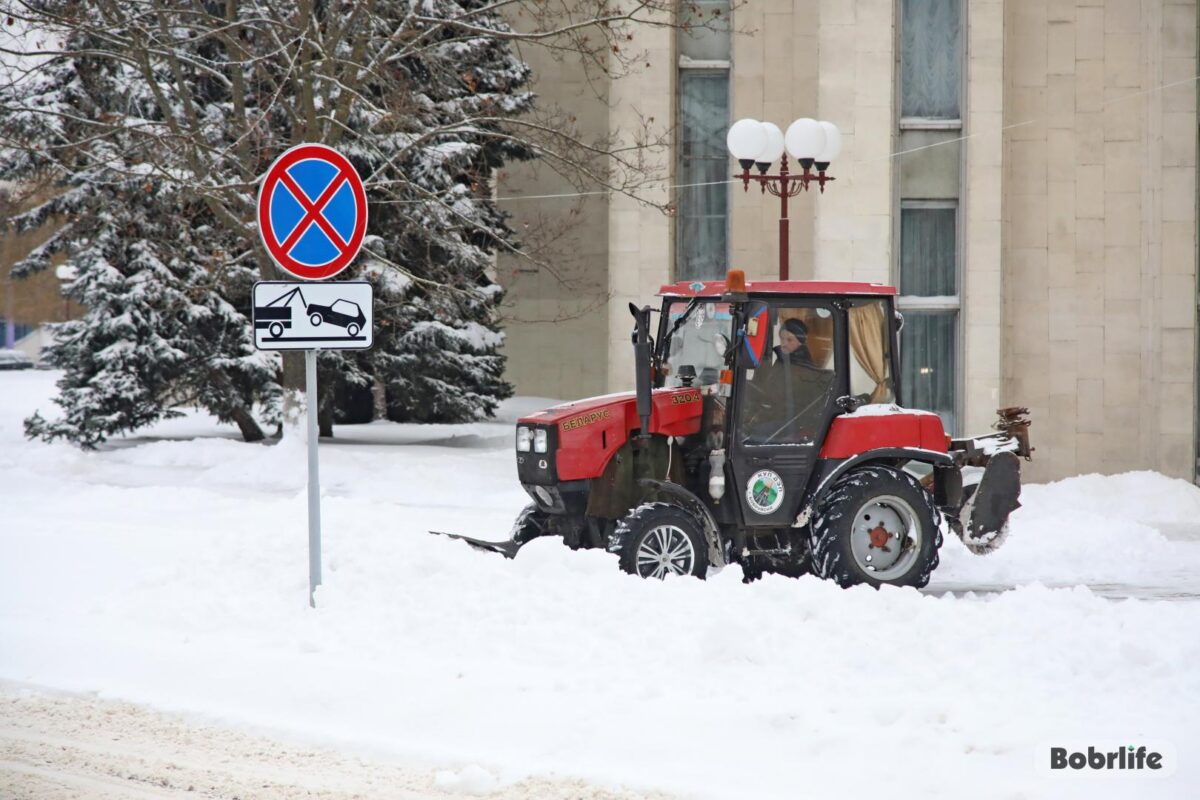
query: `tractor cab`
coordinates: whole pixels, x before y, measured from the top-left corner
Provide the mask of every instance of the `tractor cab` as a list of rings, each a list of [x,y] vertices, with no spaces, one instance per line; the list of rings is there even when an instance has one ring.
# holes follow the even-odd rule
[[[821,449],[838,417],[872,405],[899,412],[897,345],[899,323],[893,304],[896,289],[878,284],[792,281],[746,282],[735,274],[733,287],[723,281],[681,283],[663,287],[657,370],[660,387],[697,386],[705,399],[705,429],[715,448],[724,448],[736,485],[747,485],[763,465],[773,467],[758,498],[750,496],[741,516],[744,525],[760,528],[791,524],[799,512],[803,492],[787,492],[785,486],[805,486],[822,459]],[[930,449],[945,452],[947,445],[937,417],[923,421]],[[783,491],[767,491],[777,473]]]
[[[973,552],[989,552],[1005,539],[1008,515],[1019,505],[1019,459],[1031,456],[1025,408],[1002,409],[996,432],[968,439],[951,439],[937,414],[902,407],[895,288],[881,284],[807,281],[747,281],[739,270],[723,281],[683,282],[663,287],[656,325],[651,307],[629,306],[634,318],[634,390],[562,404],[518,419],[515,439],[517,475],[531,499],[505,543],[463,538],[475,546],[512,555],[534,536],[558,535],[571,547],[601,547],[617,554],[623,570],[645,577],[686,574],[702,577],[708,568],[739,562],[748,581],[767,571],[795,576],[811,572],[845,586],[857,583],[923,586],[937,563],[943,518]]]

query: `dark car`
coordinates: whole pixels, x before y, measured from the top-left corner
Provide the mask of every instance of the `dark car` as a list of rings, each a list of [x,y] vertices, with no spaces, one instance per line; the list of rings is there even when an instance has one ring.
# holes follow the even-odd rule
[[[325,322],[345,328],[349,337],[357,336],[365,323],[366,319],[361,309],[357,304],[347,300],[340,299],[327,306],[312,304],[308,305],[307,310],[312,326],[318,326]]]
[[[0,370],[15,370],[30,369],[35,366],[31,358],[23,352],[11,349],[0,349]]]

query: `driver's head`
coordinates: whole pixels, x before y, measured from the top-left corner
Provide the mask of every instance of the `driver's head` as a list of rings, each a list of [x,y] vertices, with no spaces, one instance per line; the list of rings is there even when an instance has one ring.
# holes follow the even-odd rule
[[[807,327],[800,319],[791,318],[784,321],[780,334],[780,348],[784,354],[792,354],[798,350],[806,343],[807,335]]]

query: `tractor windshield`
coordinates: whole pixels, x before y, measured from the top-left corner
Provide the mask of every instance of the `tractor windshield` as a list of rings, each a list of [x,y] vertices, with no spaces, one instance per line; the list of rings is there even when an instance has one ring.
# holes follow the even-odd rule
[[[681,319],[683,323],[671,333],[665,347],[663,369],[666,387],[676,387],[685,385],[702,386],[718,383],[721,369],[726,365],[724,355],[729,342],[732,320],[728,303],[701,301],[688,313],[689,302],[674,302],[668,308],[667,331],[670,332]]]

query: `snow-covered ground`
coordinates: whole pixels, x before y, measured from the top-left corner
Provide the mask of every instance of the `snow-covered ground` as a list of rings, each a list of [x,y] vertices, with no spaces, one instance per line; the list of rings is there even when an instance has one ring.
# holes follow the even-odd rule
[[[525,500],[515,478],[509,421],[452,426],[342,426],[321,448],[326,576],[315,611],[307,607],[304,457],[294,444],[244,445],[233,431],[195,414],[93,453],[23,440],[20,420],[51,395],[53,372],[0,373],[0,678],[116,698],[344,749],[442,766],[447,788],[507,784],[523,777],[554,775],[707,798],[831,796],[944,797],[1196,797],[1200,779],[1200,489],[1148,473],[1082,478],[1027,488],[1007,545],[982,559],[950,540],[929,590],[842,590],[820,580],[772,578],[744,586],[736,566],[702,581],[645,582],[618,572],[611,554],[570,551],[553,541],[534,541],[512,562],[424,532],[433,528],[500,538]],[[1168,742],[1179,755],[1175,774],[1045,775],[1036,767],[1053,742],[1104,743]]]

